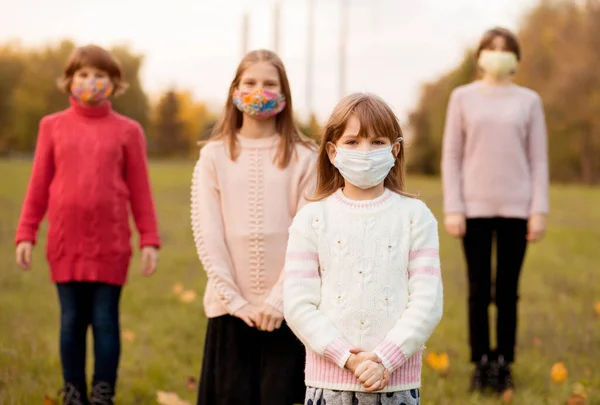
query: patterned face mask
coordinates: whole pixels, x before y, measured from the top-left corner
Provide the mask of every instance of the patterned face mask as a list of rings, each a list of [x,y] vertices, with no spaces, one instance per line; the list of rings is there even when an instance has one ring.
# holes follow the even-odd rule
[[[84,102],[98,102],[106,100],[112,93],[114,88],[112,81],[108,78],[88,78],[84,79],[74,79],[71,85],[71,94],[78,100]]]
[[[237,108],[242,112],[257,118],[267,118],[275,116],[283,110],[286,105],[285,97],[284,94],[267,91],[262,89],[258,89],[251,92],[242,92],[239,90],[235,90],[233,96],[233,101]]]

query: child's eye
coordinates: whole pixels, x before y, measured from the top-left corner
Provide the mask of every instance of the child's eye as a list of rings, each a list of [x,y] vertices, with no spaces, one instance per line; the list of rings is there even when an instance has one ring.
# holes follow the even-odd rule
[[[356,140],[348,140],[344,143],[349,145],[353,145],[357,144],[357,141]]]
[[[385,143],[386,142],[379,140],[377,140],[373,142],[376,145],[384,145]]]
[[[246,81],[245,80],[244,85],[248,86],[252,86],[256,84],[255,83],[254,81]]]

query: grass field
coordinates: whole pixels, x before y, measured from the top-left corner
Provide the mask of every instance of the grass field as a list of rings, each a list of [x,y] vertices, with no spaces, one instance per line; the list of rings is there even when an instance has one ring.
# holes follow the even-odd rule
[[[520,325],[518,340],[518,358],[514,369],[517,387],[512,403],[521,405],[564,404],[573,383],[582,381],[589,387],[588,404],[600,404],[600,318],[593,315],[594,303],[600,300],[600,190],[573,186],[554,186],[551,192],[551,215],[548,234],[544,242],[529,249],[521,282]],[[122,302],[122,327],[125,331],[117,400],[118,404],[155,404],[157,390],[172,391],[191,402],[196,394],[187,390],[187,376],[197,376],[200,368],[206,322],[201,304],[205,277],[196,255],[189,225],[189,184],[193,162],[161,163],[152,164],[151,173],[164,244],[157,274],[148,280],[140,275],[136,256]],[[30,162],[0,161],[0,405],[41,405],[45,394],[54,394],[61,384],[58,350],[58,303],[55,288],[48,280],[48,270],[44,258],[44,226],[34,257],[33,269],[29,272],[19,271],[14,263],[13,237],[29,173]],[[428,344],[428,351],[449,353],[450,373],[444,378],[425,365],[421,404],[489,404],[502,403],[498,398],[471,396],[466,393],[470,371],[466,341],[466,280],[459,242],[451,239],[441,232],[441,251],[445,290],[445,316]],[[440,219],[442,198],[439,181],[409,177],[408,191],[418,192]],[[550,368],[556,362],[564,362],[570,374],[567,382],[558,385],[550,381]],[[184,302],[172,290],[177,283],[197,293],[196,301]]]

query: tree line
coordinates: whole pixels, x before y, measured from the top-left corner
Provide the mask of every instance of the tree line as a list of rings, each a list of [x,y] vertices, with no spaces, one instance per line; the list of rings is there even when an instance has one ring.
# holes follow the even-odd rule
[[[56,81],[61,75],[67,60],[76,45],[71,40],[65,40],[57,44],[34,48],[26,48],[15,42],[0,45],[0,156],[17,153],[31,154],[35,147],[39,121],[45,115],[59,111],[68,106],[68,97],[57,88]],[[216,121],[218,112],[212,111],[201,101],[193,97],[191,93],[175,89],[168,89],[155,100],[150,100],[140,79],[140,72],[145,56],[133,53],[127,46],[116,46],[110,50],[120,62],[126,81],[131,85],[126,93],[112,101],[114,110],[136,120],[144,127],[148,140],[148,150],[151,155],[161,157],[175,157],[198,156],[198,141],[208,138]],[[315,138],[320,135],[320,127],[314,116],[308,122],[299,124],[304,133]]]
[[[515,78],[517,83],[536,90],[543,99],[548,129],[549,158],[552,181],[600,184],[600,2],[592,0],[584,2],[543,0],[524,16],[518,35],[522,49],[522,59]],[[473,48],[466,52],[460,64],[438,79],[423,86],[418,104],[408,118],[414,136],[410,144],[409,167],[412,171],[429,174],[439,174],[443,131],[447,104],[451,91],[456,87],[474,80],[478,74]]]

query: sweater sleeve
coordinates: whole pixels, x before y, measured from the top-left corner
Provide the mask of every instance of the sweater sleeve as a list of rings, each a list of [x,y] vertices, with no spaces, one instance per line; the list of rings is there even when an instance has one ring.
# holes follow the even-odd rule
[[[321,283],[317,245],[317,236],[312,224],[314,220],[310,212],[314,205],[308,205],[298,213],[290,229],[286,259],[284,289],[284,310],[285,318],[289,326],[300,340],[312,351],[328,359],[343,368],[350,355],[351,345],[336,328],[329,318],[319,310],[321,298]]]
[[[225,239],[223,220],[220,202],[220,194],[214,164],[205,146],[201,151],[200,157],[194,168],[191,195],[191,213],[192,229],[199,258],[209,279],[213,282],[222,303],[231,315],[248,303],[243,297],[234,279],[232,270],[233,266],[231,258]]]
[[[50,185],[53,179],[55,170],[53,144],[48,122],[47,118],[43,118],[40,123],[37,141],[35,150],[32,170],[17,229],[15,241],[17,243],[25,241],[36,243],[37,232],[40,224],[48,208],[49,193]]]
[[[444,203],[444,212],[449,213],[465,213],[465,206],[462,191],[462,165],[464,142],[464,132],[461,109],[457,91],[455,89],[450,97],[447,109],[443,139],[441,167]]]
[[[547,142],[547,133],[542,102],[538,95],[535,100],[531,113],[528,140],[528,156],[531,173],[532,185],[532,201],[530,210],[530,214],[547,214],[549,210],[548,194],[549,182],[549,176]]]
[[[314,192],[314,188],[316,177],[315,173],[316,163],[316,155],[312,152],[305,160],[302,165],[300,179],[297,186],[297,191],[293,194],[298,196],[298,200],[296,204],[296,213],[308,203],[307,199]],[[285,276],[285,271],[282,270],[277,282],[272,288],[265,302],[274,307],[281,312],[283,312],[283,284]]]
[[[139,243],[140,247],[149,246],[160,247],[161,242],[159,236],[155,208],[149,178],[148,167],[146,155],[146,140],[143,130],[140,125],[136,123],[133,130],[128,134],[125,150],[125,178],[129,191],[131,208],[137,229],[140,235],[140,239]]]
[[[423,204],[423,212],[414,219],[412,224],[408,271],[408,303],[401,317],[374,351],[381,359],[386,368],[391,372],[402,366],[406,361],[422,348],[441,319],[443,310],[443,291],[441,278],[439,254],[438,225],[436,219]]]

